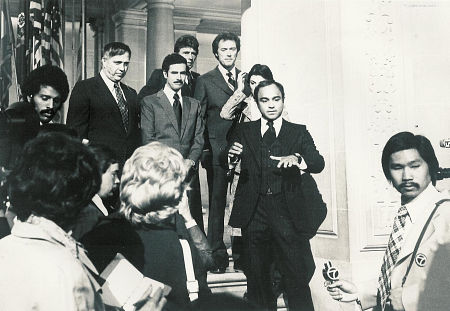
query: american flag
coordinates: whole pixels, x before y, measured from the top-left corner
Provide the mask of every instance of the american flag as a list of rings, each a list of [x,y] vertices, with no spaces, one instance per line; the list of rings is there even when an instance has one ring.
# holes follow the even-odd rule
[[[46,5],[45,9],[44,24],[41,43],[44,61],[47,64],[52,64],[57,66],[63,69],[63,58],[64,54],[63,45],[62,25],[61,18],[62,14],[59,3],[58,4],[59,0],[49,0]]]
[[[11,58],[12,54],[10,32],[10,21],[8,5],[7,0],[0,0],[1,9],[0,16],[0,108],[3,109],[7,107],[9,103],[9,88],[11,85],[11,78],[12,74],[11,67]]]
[[[43,27],[42,0],[30,0],[30,19],[32,26],[32,59],[31,61],[32,65],[31,71],[32,70],[43,65],[43,59],[42,55],[41,40]]]
[[[17,25],[16,55],[16,69],[18,85],[22,83],[30,70],[30,49],[31,37],[30,35],[31,31],[29,15],[29,7],[30,5],[29,0],[23,0],[19,2],[19,13],[17,17],[18,20]]]

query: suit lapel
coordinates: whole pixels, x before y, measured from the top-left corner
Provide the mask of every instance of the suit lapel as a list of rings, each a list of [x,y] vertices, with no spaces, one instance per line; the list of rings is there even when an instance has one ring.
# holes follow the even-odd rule
[[[228,85],[217,66],[214,70],[213,73],[214,73],[211,80],[215,85],[221,89],[227,94],[230,96],[233,95],[233,92]],[[237,69],[236,72],[238,72]]]
[[[261,127],[261,119],[257,121],[252,123],[249,131],[247,131],[243,132],[243,136],[248,138],[249,145],[249,149],[250,149],[252,154],[255,156],[255,160],[259,168],[260,167],[261,167],[261,133],[260,131]]]
[[[174,111],[172,106],[164,92],[161,89],[157,94],[158,100],[159,98],[159,103],[166,114],[169,120],[172,124],[178,134],[179,135],[180,135],[179,128],[178,130],[178,125]]]
[[[181,139],[184,135],[190,116],[191,107],[191,103],[188,97],[183,96],[182,111],[181,133],[180,137]]]
[[[99,94],[101,98],[105,98],[105,102],[101,104],[110,105],[112,105],[112,107],[115,112],[112,116],[114,117],[115,123],[119,125],[125,134],[126,132],[123,123],[120,111],[115,98],[112,94],[100,75],[101,74],[97,75],[97,82]]]

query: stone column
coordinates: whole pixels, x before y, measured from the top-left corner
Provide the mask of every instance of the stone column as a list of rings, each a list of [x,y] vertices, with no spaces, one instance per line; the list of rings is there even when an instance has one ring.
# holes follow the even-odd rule
[[[149,78],[153,70],[161,67],[161,64],[165,56],[173,51],[174,41],[174,23],[173,18],[174,0],[147,0],[147,46],[146,69],[146,77]]]

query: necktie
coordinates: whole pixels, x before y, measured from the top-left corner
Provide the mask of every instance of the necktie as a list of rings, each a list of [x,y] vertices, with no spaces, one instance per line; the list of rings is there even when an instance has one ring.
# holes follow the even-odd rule
[[[174,99],[173,108],[176,118],[178,125],[178,129],[180,132],[181,126],[181,122],[182,110],[181,103],[179,99],[179,96],[176,92],[173,97]]]
[[[383,262],[381,269],[381,273],[378,281],[379,285],[378,289],[380,296],[381,300],[382,310],[384,310],[387,299],[390,293],[391,287],[390,278],[391,274],[396,262],[402,246],[403,242],[403,236],[406,219],[408,212],[405,206],[401,206],[394,221],[392,232],[389,239],[388,245],[386,251],[384,255]]]
[[[121,114],[122,120],[125,130],[126,131],[128,131],[128,108],[121,89],[118,83],[115,83],[114,86],[117,102],[117,104]]]
[[[273,126],[273,121],[268,121],[267,124],[269,128],[266,131],[263,136],[263,140],[267,146],[271,146],[273,142],[274,142],[276,138],[276,134],[275,130]]]
[[[233,76],[231,72],[229,70],[227,73],[228,78],[228,82],[230,87],[233,91],[236,89],[236,82],[233,78]]]

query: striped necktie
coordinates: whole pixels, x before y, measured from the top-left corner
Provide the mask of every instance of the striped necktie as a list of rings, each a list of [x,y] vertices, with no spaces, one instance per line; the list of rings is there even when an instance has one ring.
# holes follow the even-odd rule
[[[128,115],[128,108],[121,89],[118,83],[115,83],[114,86],[117,102],[117,104],[121,114],[123,124],[126,132],[128,131],[128,120],[129,122]]]
[[[231,71],[228,71],[227,73],[228,79],[227,81],[231,90],[235,91],[236,87],[236,82],[233,78],[233,73],[232,75]]]
[[[384,255],[383,262],[381,269],[381,273],[378,281],[379,285],[378,290],[380,295],[382,310],[384,310],[387,299],[390,293],[391,287],[390,277],[398,257],[403,243],[404,237],[403,237],[406,218],[408,216],[408,212],[405,206],[401,206],[398,211],[394,221],[392,232],[390,236],[386,251]]]

